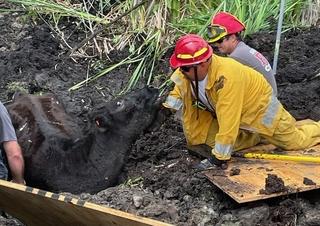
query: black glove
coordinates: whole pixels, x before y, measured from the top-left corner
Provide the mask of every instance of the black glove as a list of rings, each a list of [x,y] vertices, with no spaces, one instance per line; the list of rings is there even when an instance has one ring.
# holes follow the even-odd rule
[[[215,157],[215,156],[211,156],[208,158],[203,160],[198,164],[194,166],[195,169],[200,170],[206,170],[214,168],[220,167],[225,164],[226,164],[227,161],[223,160],[220,160]]]

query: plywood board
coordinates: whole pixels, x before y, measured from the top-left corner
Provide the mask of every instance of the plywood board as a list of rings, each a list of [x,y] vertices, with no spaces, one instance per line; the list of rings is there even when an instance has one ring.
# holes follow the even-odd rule
[[[52,226],[68,226],[72,225],[83,226],[95,225],[94,226],[106,225],[141,226],[153,225],[162,226],[166,226],[171,225],[162,222],[137,216],[121,211],[87,202],[66,196],[56,194],[37,189],[0,180],[0,209],[15,217],[28,226],[37,226],[41,225]]]
[[[299,162],[293,161],[269,160],[258,159],[238,158],[235,157],[229,162],[227,170],[215,169],[206,171],[205,174],[211,182],[221,189],[236,201],[242,203],[265,199],[292,193],[294,193],[311,190],[320,188],[320,164],[318,163]],[[272,145],[264,145],[251,148],[244,151],[245,152],[270,153],[282,154],[289,155],[320,156],[320,145],[305,150],[297,151],[279,151]],[[288,189],[286,192],[282,192],[270,194],[260,194],[260,190],[265,188],[265,180],[269,174],[274,174],[281,178]],[[304,178],[312,180],[316,185],[308,185],[304,184]],[[240,169],[239,175],[230,175],[232,169]]]

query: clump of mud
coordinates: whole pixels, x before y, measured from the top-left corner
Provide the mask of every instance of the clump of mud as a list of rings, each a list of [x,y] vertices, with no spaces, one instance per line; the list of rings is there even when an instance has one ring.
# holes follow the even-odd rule
[[[288,190],[288,188],[284,185],[284,181],[281,178],[274,174],[268,174],[268,176],[265,181],[266,181],[265,185],[265,189],[262,189],[258,192],[261,194],[267,194],[267,195],[275,193],[284,192]]]
[[[231,169],[230,172],[230,176],[232,176],[239,175],[241,170],[239,168],[235,168],[235,167]]]

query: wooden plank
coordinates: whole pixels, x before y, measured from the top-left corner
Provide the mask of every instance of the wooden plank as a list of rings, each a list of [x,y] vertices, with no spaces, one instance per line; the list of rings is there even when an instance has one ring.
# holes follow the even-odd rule
[[[215,169],[204,172],[211,182],[221,189],[236,201],[242,203],[265,199],[288,194],[311,190],[320,188],[320,163],[307,163],[292,161],[269,160],[240,158],[233,158],[228,165],[228,169],[224,170],[220,169]],[[305,150],[295,151],[280,151],[271,145],[261,145],[243,151],[246,152],[253,152],[254,150],[259,153],[271,153],[302,156],[300,155],[316,156],[320,157],[320,145],[315,146]],[[284,185],[289,189],[285,192],[282,192],[270,194],[260,194],[260,190],[265,188],[265,180],[268,176],[268,174],[273,174],[278,176],[284,181]],[[305,177],[313,181],[316,185],[307,185],[303,183]],[[239,175],[230,175],[233,168],[236,169],[240,169]]]
[[[0,179],[0,209],[15,217],[28,226],[36,226],[41,225],[54,226],[58,225],[65,226],[75,225],[80,226],[96,225],[94,226],[107,225],[113,225],[117,226],[121,225],[140,226],[154,225],[161,226],[169,226],[170,224],[138,216],[121,211],[69,197],[48,192],[34,188],[12,183]]]

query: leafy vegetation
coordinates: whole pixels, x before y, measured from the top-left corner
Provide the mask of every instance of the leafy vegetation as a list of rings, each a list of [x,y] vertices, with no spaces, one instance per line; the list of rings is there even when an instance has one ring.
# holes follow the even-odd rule
[[[206,32],[206,28],[210,23],[212,15],[219,11],[227,11],[235,15],[246,24],[245,35],[261,31],[274,31],[278,19],[280,0],[219,0],[215,1],[203,0],[146,0],[142,2],[137,0],[116,1],[106,0],[55,0],[7,0],[18,5],[33,15],[38,15],[48,23],[65,42],[67,47],[72,49],[60,28],[60,21],[64,18],[72,18],[77,23],[77,27],[85,31],[91,39],[85,40],[86,44],[77,49],[77,53],[73,53],[73,56],[90,57],[100,57],[100,59],[108,59],[108,54],[112,51],[129,51],[129,56],[108,66],[104,69],[73,86],[69,90],[75,90],[95,80],[122,65],[133,65],[132,76],[123,92],[127,91],[136,85],[140,79],[144,79],[145,83],[151,84],[155,76],[159,76],[156,70],[159,60],[172,45],[175,39],[182,34],[189,33],[197,33],[204,36]],[[308,24],[306,16],[306,10],[310,10],[310,4],[319,4],[319,1],[303,0],[286,0],[284,26],[285,30]],[[170,82],[166,82],[159,86],[163,88]],[[108,33],[99,32],[105,29]],[[87,51],[89,47],[95,51]],[[115,22],[115,26],[108,26]]]

